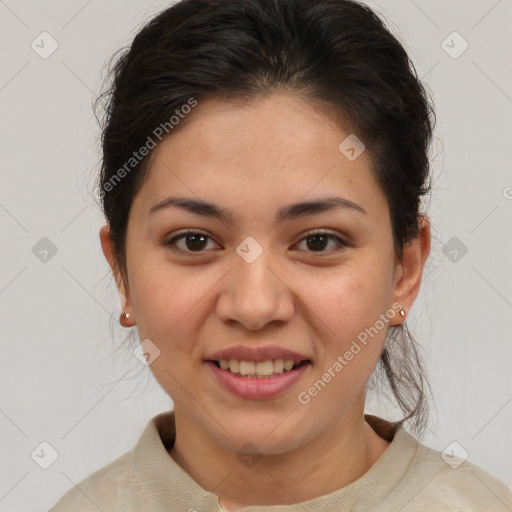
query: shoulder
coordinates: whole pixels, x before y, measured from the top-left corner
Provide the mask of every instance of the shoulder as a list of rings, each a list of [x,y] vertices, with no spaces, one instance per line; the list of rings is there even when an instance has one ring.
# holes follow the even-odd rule
[[[442,453],[419,442],[411,435],[400,429],[398,436],[402,442],[412,445],[416,445],[415,455],[410,462],[401,484],[395,488],[390,497],[403,504],[402,512],[411,512],[431,510],[434,505],[436,510],[443,511],[462,511],[466,512],[479,511],[493,512],[512,510],[512,491],[508,486],[476,464],[467,460],[457,459],[452,452]]]
[[[175,427],[173,411],[168,411],[157,415],[148,421],[137,441],[131,450],[76,484],[51,508],[49,512],[99,512],[140,512],[146,510],[154,510],[161,504],[166,505],[171,501],[180,498],[176,488],[189,487],[186,473],[171,458],[167,450],[175,441]]]
[[[97,512],[101,510],[105,512],[125,512],[143,510],[144,498],[135,473],[130,466],[131,452],[128,452],[118,458],[81,481],[72,488],[51,508],[49,512]]]

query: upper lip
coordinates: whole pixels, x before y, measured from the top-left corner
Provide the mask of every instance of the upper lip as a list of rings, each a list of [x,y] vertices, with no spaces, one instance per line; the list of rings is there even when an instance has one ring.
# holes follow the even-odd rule
[[[251,347],[243,345],[239,345],[216,352],[207,357],[206,360],[212,360],[217,361],[234,359],[241,361],[246,361],[263,362],[263,361],[280,359],[287,360],[292,360],[295,362],[299,362],[310,359],[306,356],[301,354],[275,345],[270,345],[259,347]]]

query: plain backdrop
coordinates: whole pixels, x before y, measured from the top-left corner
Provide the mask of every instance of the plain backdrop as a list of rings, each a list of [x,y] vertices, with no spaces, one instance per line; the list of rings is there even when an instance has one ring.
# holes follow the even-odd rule
[[[173,406],[171,401],[136,357],[119,347],[127,333],[117,324],[120,303],[100,247],[98,232],[104,220],[92,196],[94,177],[99,168],[98,129],[91,106],[101,84],[101,67],[114,51],[131,41],[139,26],[170,3],[146,0],[0,1],[0,35],[3,59],[0,72],[1,144],[0,222],[2,227],[0,273],[1,350],[0,394],[0,511],[45,511],[77,482],[131,449],[150,417]],[[368,3],[385,16],[392,31],[402,40],[434,100],[438,119],[432,153],[434,188],[429,210],[434,230],[433,248],[420,295],[407,322],[422,347],[437,405],[434,421],[422,442],[441,451],[455,440],[469,455],[469,459],[512,486],[512,379],[511,375],[512,333],[512,185],[510,144],[512,139],[512,3],[508,0],[385,0]],[[369,403],[370,413],[379,407]]]

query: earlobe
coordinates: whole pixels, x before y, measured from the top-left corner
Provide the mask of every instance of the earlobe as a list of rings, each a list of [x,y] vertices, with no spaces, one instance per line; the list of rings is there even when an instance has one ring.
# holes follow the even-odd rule
[[[421,216],[418,236],[408,243],[404,245],[402,258],[397,269],[397,273],[394,293],[395,299],[406,312],[410,310],[419,292],[424,266],[430,252],[431,240],[430,220],[425,216]],[[402,323],[403,319],[400,315],[398,323]]]

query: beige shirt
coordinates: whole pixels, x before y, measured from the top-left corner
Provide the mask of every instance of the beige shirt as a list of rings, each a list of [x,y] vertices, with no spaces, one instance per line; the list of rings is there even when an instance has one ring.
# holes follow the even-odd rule
[[[243,512],[315,512],[324,511],[343,512],[347,511],[398,512],[456,511],[473,512],[512,511],[512,492],[506,485],[476,465],[466,461],[455,469],[441,457],[441,453],[421,444],[401,427],[394,430],[391,424],[375,416],[365,415],[366,420],[376,432],[391,443],[379,460],[360,478],[335,492],[294,505],[250,506],[243,508]],[[49,512],[222,512],[217,495],[202,488],[168,455],[175,439],[174,413],[170,411],[156,416],[148,423],[133,449],[83,480],[63,496]]]

